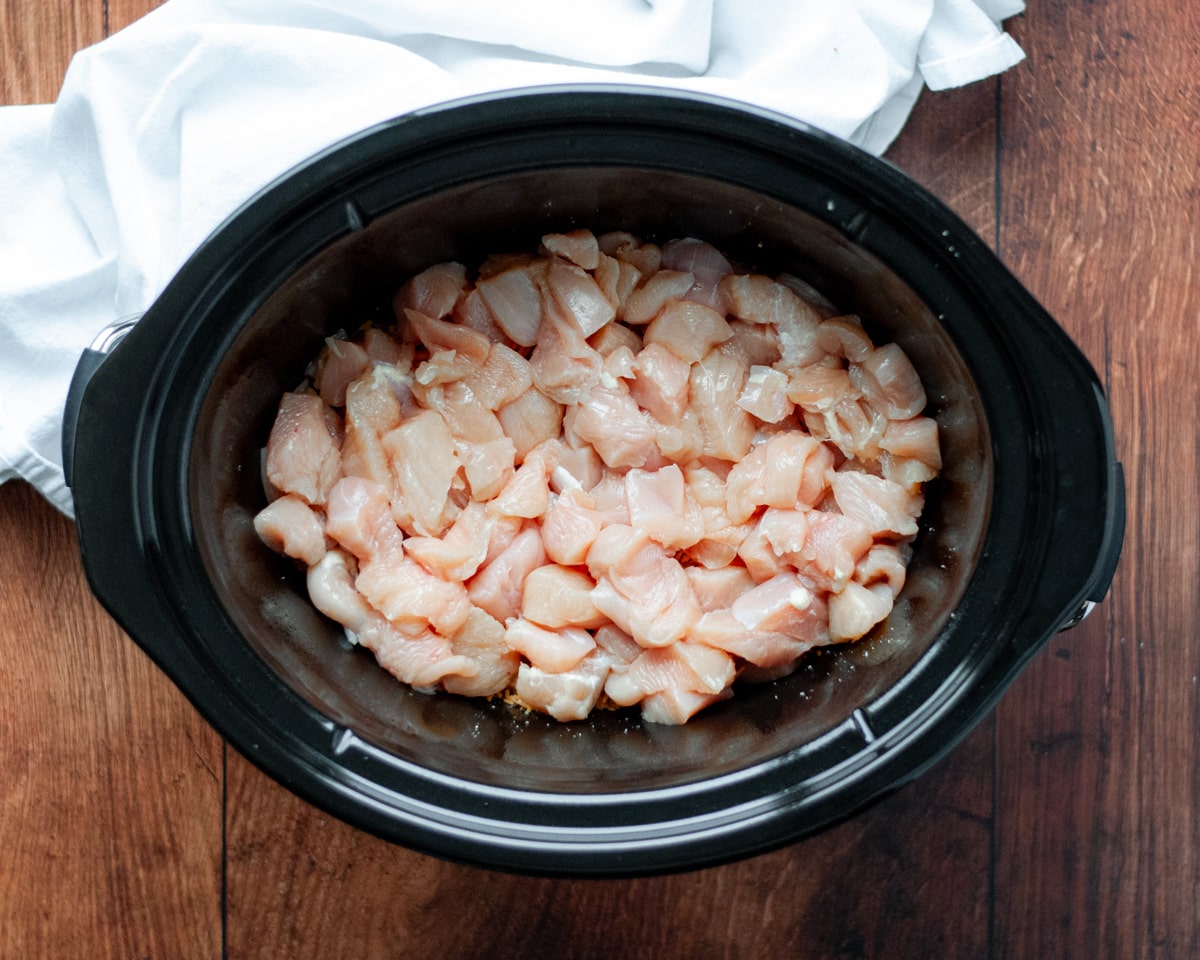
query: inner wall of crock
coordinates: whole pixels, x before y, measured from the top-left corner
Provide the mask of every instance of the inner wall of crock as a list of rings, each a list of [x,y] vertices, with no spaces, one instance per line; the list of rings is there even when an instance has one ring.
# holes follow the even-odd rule
[[[815,740],[894,684],[927,650],[966,588],[983,537],[991,494],[990,438],[975,386],[956,349],[925,305],[879,262],[818,219],[750,190],[689,176],[647,170],[570,168],[507,176],[461,186],[400,206],[326,249],[285,282],[251,317],[222,360],[202,408],[192,451],[192,519],[204,560],[222,603],[246,640],[279,678],[320,713],[395,756],[451,776],[520,788],[572,792],[621,791],[684,783],[753,765]],[[858,313],[876,339],[900,342],[920,371],[942,433],[946,469],[930,491],[909,581],[892,616],[865,641],[815,654],[794,675],[774,683],[738,686],[734,697],[677,728],[643,724],[634,711],[598,712],[585,722],[563,724],[495,702],[415,693],[386,674],[366,651],[349,646],[338,627],[315,612],[305,597],[303,571],[263,547],[252,530],[252,517],[265,504],[258,463],[280,394],[297,386],[325,336],[371,321],[389,323],[391,295],[407,277],[433,263],[454,258],[470,266],[490,252],[534,250],[543,233],[585,226],[599,232],[621,228],[658,242],[689,235],[708,240],[747,270],[794,273],[812,282],[847,312]]]

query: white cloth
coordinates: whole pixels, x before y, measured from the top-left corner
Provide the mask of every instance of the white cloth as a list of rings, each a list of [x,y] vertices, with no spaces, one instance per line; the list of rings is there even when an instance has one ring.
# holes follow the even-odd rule
[[[780,111],[881,154],[901,128],[923,86],[945,88],[990,76],[1019,62],[1024,54],[997,24],[1024,7],[1016,0],[507,0],[170,0],[143,19],[74,57],[55,105],[0,108],[0,480],[24,476],[65,513],[72,512],[59,452],[63,403],[77,357],[103,327],[118,317],[144,311],[202,239],[253,192],[316,150],[379,121],[464,94],[562,82],[631,82],[713,93]]]

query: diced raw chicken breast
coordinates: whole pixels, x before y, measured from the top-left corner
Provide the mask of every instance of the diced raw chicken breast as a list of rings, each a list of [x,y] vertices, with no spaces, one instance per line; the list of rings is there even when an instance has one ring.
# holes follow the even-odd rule
[[[813,364],[790,372],[787,396],[792,402],[806,410],[821,413],[832,410],[838,403],[847,398],[857,399],[861,394],[851,381],[849,373],[844,367]]]
[[[530,450],[545,441],[556,438],[559,434],[563,419],[563,407],[534,387],[530,387],[525,393],[496,412],[505,434],[514,441],[517,462],[522,461]]]
[[[824,353],[817,344],[816,330],[820,319],[808,304],[786,286],[761,275],[730,275],[721,281],[721,289],[732,314],[736,317],[753,323],[773,325],[780,344],[781,366],[786,370],[813,362]]]
[[[456,440],[454,447],[465,476],[472,498],[485,503],[497,496],[514,475],[515,467],[516,448],[511,438],[505,436],[495,440],[480,442]]]
[[[461,628],[469,614],[471,604],[462,583],[447,581],[430,573],[413,559],[406,556],[396,562],[374,561],[363,566],[355,582],[357,588],[374,608],[395,625],[404,625],[407,633],[428,623],[442,636],[451,636]]]
[[[645,650],[632,637],[611,623],[607,623],[598,628],[594,633],[598,649],[607,656],[614,669],[622,669],[634,661]]]
[[[595,648],[594,637],[584,629],[568,627],[554,630],[544,628],[522,617],[517,617],[506,626],[505,641],[510,649],[521,655],[532,665],[549,673],[559,673],[572,669],[589,653]]]
[[[879,442],[880,448],[898,457],[915,459],[921,461],[936,471],[940,471],[942,463],[937,422],[929,417],[919,416],[905,420],[893,420],[889,421]]]
[[[532,267],[518,267],[479,280],[476,289],[493,316],[497,325],[511,341],[524,347],[531,347],[537,344],[542,315],[542,298],[536,278],[539,271]]]
[[[704,452],[704,436],[701,429],[699,417],[693,409],[686,407],[680,416],[670,423],[657,422],[655,426],[655,443],[662,456],[668,460],[677,463],[689,463],[700,458]]]
[[[543,517],[550,507],[549,477],[553,466],[549,459],[549,454],[540,446],[528,454],[524,462],[496,497],[488,504],[488,510],[493,514],[531,519]]]
[[[834,513],[813,510],[808,516],[809,530],[802,553],[805,564],[802,572],[822,581],[835,591],[840,590],[851,577],[859,560],[866,554],[873,542],[869,529],[859,520]]]
[[[697,414],[704,439],[704,455],[736,462],[741,460],[749,451],[755,432],[753,417],[737,405],[748,373],[748,366],[736,350],[727,350],[719,346],[710,350],[701,361],[692,365],[689,379],[691,404]]]
[[[695,278],[690,272],[682,271],[660,270],[652,275],[626,299],[622,318],[627,324],[644,325],[652,321],[668,303],[681,300],[693,285]]]
[[[322,520],[302,498],[294,495],[287,495],[273,501],[256,515],[253,522],[255,530],[264,543],[274,551],[302,561],[309,566],[318,562],[325,553],[326,545]]]
[[[697,713],[716,703],[729,698],[734,694],[731,687],[717,694],[705,694],[675,689],[664,690],[647,697],[643,703],[641,716],[644,722],[664,725],[681,725]]]
[[[685,295],[686,299],[704,304],[725,313],[727,308],[719,288],[720,279],[732,273],[733,269],[728,260],[711,244],[695,238],[684,238],[666,243],[662,249],[662,266],[667,269],[691,272],[695,278],[693,285]]]
[[[516,535],[506,548],[486,564],[467,584],[470,601],[503,623],[519,614],[524,580],[530,571],[545,564],[547,559],[540,534],[536,528],[528,527]]]
[[[520,659],[505,643],[505,628],[501,623],[479,608],[472,606],[464,626],[450,639],[453,655],[465,657],[477,666],[477,673],[472,676],[453,674],[443,678],[442,684],[447,692],[467,697],[487,697],[502,692],[515,682]]]
[[[330,337],[325,339],[325,345],[318,357],[314,374],[314,386],[324,401],[332,407],[344,406],[347,387],[361,376],[371,365],[371,359],[363,346],[348,340]]]
[[[612,468],[625,467],[643,467],[653,462],[660,456],[655,441],[654,423],[638,406],[627,390],[618,381],[618,386],[611,388],[600,385],[593,386],[582,403],[569,409],[564,419],[577,437],[593,446],[606,465]]]
[[[412,365],[413,353],[413,345],[402,343],[387,332],[376,327],[369,327],[363,333],[362,344],[372,364],[382,364],[410,369]]]
[[[584,491],[566,490],[557,496],[545,516],[542,532],[546,553],[557,564],[576,565],[584,563],[588,551],[603,525],[603,518],[594,508],[594,500]]]
[[[584,719],[597,704],[610,669],[608,660],[600,650],[594,650],[571,669],[563,672],[550,672],[522,662],[516,679],[515,692],[523,703],[564,722]]]
[[[468,367],[482,365],[487,359],[493,343],[483,334],[464,325],[428,316],[415,309],[405,309],[403,315],[408,327],[432,354],[439,351],[452,352],[468,362]]]
[[[923,504],[920,497],[910,494],[903,486],[887,479],[859,472],[842,470],[835,472],[830,479],[833,495],[841,512],[862,522],[873,535],[915,536],[918,530],[916,519],[920,514]]]
[[[530,365],[534,385],[544,394],[559,403],[568,404],[580,402],[590,388],[600,381],[603,359],[590,345],[573,321],[565,318],[555,309],[546,312],[538,342],[530,357]]]
[[[484,334],[493,343],[513,344],[497,323],[478,289],[473,289],[460,300],[454,310],[453,317],[456,322]]]
[[[607,622],[607,618],[598,612],[591,598],[594,584],[588,576],[579,570],[557,564],[550,564],[531,570],[524,581],[522,596],[522,616],[536,624],[552,630],[570,626],[593,630]]]
[[[623,317],[625,303],[636,288],[642,276],[641,272],[633,265],[601,253],[598,257],[598,262],[593,274],[595,282],[614,309],[618,320]],[[625,326],[616,328],[628,330]],[[592,343],[599,350],[601,346]]]
[[[634,468],[625,475],[626,493],[632,525],[669,551],[684,549],[698,542],[704,535],[704,521],[699,507],[690,495],[681,470],[673,463],[654,471],[646,471]]]
[[[820,636],[826,622],[827,612],[819,596],[794,573],[783,573],[759,584],[736,599],[729,609],[735,617],[748,631],[782,633],[794,638],[814,642]]]
[[[532,386],[532,372],[528,360],[520,354],[502,343],[493,343],[484,363],[465,377],[463,382],[483,405],[494,411],[517,399]]]
[[[827,487],[827,474],[833,466],[833,456],[829,449],[813,438],[797,431],[791,431],[773,436],[764,444],[765,458],[762,486],[762,504],[785,509],[793,508],[799,504],[814,506],[820,501]]]
[[[404,535],[393,519],[388,489],[370,480],[356,477],[343,477],[331,488],[326,507],[325,533],[364,564],[380,559],[385,562],[398,561],[404,554]]]
[[[644,646],[664,646],[682,638],[703,612],[682,566],[642,532],[618,525],[604,527],[589,551],[587,561],[589,572],[598,583],[592,597],[596,607]]]
[[[774,554],[793,566],[798,566],[802,563],[801,552],[807,539],[809,527],[808,512],[801,510],[772,508],[766,509],[759,522],[759,530]]]
[[[634,379],[629,386],[629,392],[640,407],[661,424],[676,424],[682,416],[688,399],[688,379],[692,367],[660,343],[650,343],[638,353],[634,365]]]
[[[602,526],[612,524],[630,525],[630,517],[623,473],[615,470],[606,470],[604,475],[588,492],[593,502],[595,510],[600,517]]]
[[[768,538],[762,518],[752,525],[737,547],[737,555],[751,576],[758,584],[788,571],[790,567],[789,561],[778,553]]]
[[[824,320],[817,327],[817,343],[824,352],[854,362],[860,362],[866,359],[873,349],[873,344],[856,317],[844,316]]]
[[[712,694],[720,693],[733,681],[736,670],[733,660],[723,651],[705,644],[682,641],[663,647],[646,650],[624,669],[611,672],[605,684],[605,693],[618,705],[626,706],[639,702],[650,694],[672,689],[693,692]]]
[[[466,268],[460,263],[446,262],[434,265],[419,273],[401,287],[394,299],[394,311],[398,319],[404,319],[406,309],[411,309],[431,318],[440,319],[450,315],[467,289]]]
[[[551,440],[546,450],[553,453],[553,458],[557,463],[551,475],[551,488],[556,492],[560,493],[569,488],[579,488],[583,490],[589,490],[604,477],[606,469],[598,454],[591,446],[573,447],[561,440]]]
[[[609,323],[588,339],[589,344],[602,356],[606,357],[623,347],[636,354],[642,347],[642,340],[638,333],[625,325],[618,323]]]
[[[389,458],[398,490],[406,508],[413,518],[415,533],[428,536],[438,536],[445,527],[444,513],[452,482],[459,468],[453,437],[444,419],[436,412],[427,410],[402,423],[382,438],[382,445]]]
[[[907,575],[907,566],[911,556],[911,548],[907,544],[901,545],[877,543],[870,548],[865,556],[861,558],[856,566],[854,580],[865,586],[872,586],[879,583],[886,583],[894,595],[898,595],[903,588]]]
[[[580,267],[558,261],[552,261],[547,271],[547,285],[555,303],[564,316],[572,320],[584,337],[589,337],[615,318],[615,308],[591,276]]]
[[[642,244],[631,234],[620,231],[598,236],[598,244],[602,252],[622,261],[633,265],[645,276],[652,275],[661,268],[661,249],[653,243]]]
[[[776,668],[793,664],[798,657],[814,647],[828,642],[828,632],[818,633],[818,643],[796,638],[783,633],[748,630],[729,610],[707,612],[688,634],[693,642],[707,644],[759,667]]]
[[[381,436],[398,426],[405,413],[387,374],[376,370],[351,384],[345,397],[345,438],[342,449],[341,469],[344,475],[363,477],[388,487],[392,485],[391,468],[381,443]]]
[[[309,595],[318,610],[343,625],[354,640],[374,652],[380,664],[399,679],[415,687],[429,689],[449,675],[475,676],[480,668],[468,658],[454,654],[449,640],[425,630],[410,635],[400,631],[382,615],[368,606],[357,589],[344,554],[332,549],[315,565],[309,568],[307,580]]]
[[[828,602],[829,612],[829,633],[833,642],[857,639],[863,636],[891,613],[894,597],[886,583],[865,587],[854,581],[849,581],[842,590],[831,595]]]
[[[672,302],[661,310],[647,328],[644,335],[644,341],[647,345],[659,343],[688,364],[701,362],[712,348],[731,339],[734,333],[723,316],[704,304],[685,300]]]
[[[596,269],[600,260],[600,253],[597,237],[588,229],[578,229],[564,233],[550,233],[541,238],[542,247],[548,252],[571,262],[584,270],[591,271]]]
[[[745,385],[737,401],[740,407],[764,422],[774,424],[784,420],[793,410],[793,403],[788,399],[787,390],[789,381],[786,373],[767,366],[751,365]]]
[[[782,358],[778,340],[772,327],[733,319],[729,323],[733,340],[751,365],[772,366]]]
[[[875,409],[890,420],[903,420],[918,416],[926,406],[926,395],[918,375],[908,357],[898,345],[891,343],[876,348],[860,363],[850,365],[850,376]]]
[[[709,569],[703,566],[690,566],[685,569],[703,612],[728,609],[737,598],[755,586],[755,581],[744,567],[734,565],[716,569]]]
[[[474,575],[485,560],[495,518],[484,504],[474,501],[466,505],[443,537],[410,537],[405,542],[405,552],[430,572],[446,580],[463,581]]]
[[[329,416],[336,416],[318,395],[300,393],[285,393],[282,398],[267,444],[266,472],[271,484],[282,493],[294,493],[310,504],[323,504],[340,471],[340,451],[335,429],[331,429]]]

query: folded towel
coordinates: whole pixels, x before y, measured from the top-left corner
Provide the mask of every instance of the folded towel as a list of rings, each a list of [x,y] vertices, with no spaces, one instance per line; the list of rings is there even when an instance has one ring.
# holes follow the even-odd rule
[[[262,186],[312,153],[354,132],[412,109],[474,93],[570,82],[625,82],[711,93],[775,110],[827,130],[879,155],[898,134],[924,85],[937,90],[990,76],[1019,62],[1024,54],[997,24],[1024,7],[1013,0],[788,0],[508,0],[504,3],[462,0],[171,0],[139,21],[74,57],[55,105],[0,108],[0,476],[26,478],[65,514],[72,511],[59,451],[65,393],[79,353],[114,319],[144,311],[191,252],[223,219]]]

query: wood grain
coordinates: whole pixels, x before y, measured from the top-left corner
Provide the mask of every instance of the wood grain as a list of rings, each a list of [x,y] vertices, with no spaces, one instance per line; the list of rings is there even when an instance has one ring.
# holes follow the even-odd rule
[[[1200,876],[1196,747],[1198,650],[1197,523],[1197,378],[1200,350],[1192,319],[1200,308],[1195,270],[1200,146],[1196,123],[1197,14],[1193,6],[1156,3],[1126,7],[1050,2],[1037,4],[1015,29],[1030,61],[1003,79],[1001,253],[1086,352],[1107,382],[1130,494],[1126,551],[1110,600],[1097,618],[1053,645],[1018,682],[998,713],[1000,779],[998,783],[1001,841],[998,860],[997,956],[1193,957],[1199,955],[1197,912]]]
[[[71,57],[78,48],[100,41],[104,35],[104,10],[101,0],[46,0],[38,3],[23,2],[6,5],[0,12],[0,104],[33,104],[54,102]]]

